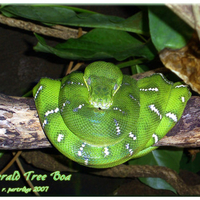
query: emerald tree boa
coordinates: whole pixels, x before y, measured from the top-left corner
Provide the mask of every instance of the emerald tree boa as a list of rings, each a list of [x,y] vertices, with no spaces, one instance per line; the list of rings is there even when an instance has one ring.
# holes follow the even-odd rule
[[[126,75],[123,75],[119,68],[111,63],[100,61],[88,65],[83,73],[75,72],[59,80],[54,80],[47,78],[42,78],[33,90],[33,95],[40,120],[44,131],[52,144],[65,156],[82,165],[95,168],[104,168],[116,166],[129,160],[135,158],[145,155],[155,149],[152,145],[165,136],[168,131],[175,125],[180,118],[187,103],[191,95],[187,87],[178,82],[174,83],[170,82],[161,74],[155,74],[137,81]]]

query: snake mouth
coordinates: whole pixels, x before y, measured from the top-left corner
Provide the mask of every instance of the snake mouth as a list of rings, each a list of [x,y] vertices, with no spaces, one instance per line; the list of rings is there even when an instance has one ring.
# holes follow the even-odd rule
[[[94,107],[100,109],[98,110],[107,109],[113,104],[111,102],[107,103],[108,102],[98,102],[90,101],[90,104]]]

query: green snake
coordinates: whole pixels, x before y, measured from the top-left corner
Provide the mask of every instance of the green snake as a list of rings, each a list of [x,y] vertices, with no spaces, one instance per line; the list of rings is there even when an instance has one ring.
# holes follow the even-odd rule
[[[123,75],[120,69],[115,64],[99,61],[91,64],[86,67],[84,73],[78,72],[74,72],[58,80],[54,80],[47,78],[42,78],[33,90],[33,94],[36,106],[42,127],[52,145],[68,158],[82,165],[95,168],[103,168],[112,167],[123,163],[131,159],[140,157],[148,153],[157,148],[151,146],[165,136],[168,131],[175,125],[180,118],[191,95],[187,87],[179,82],[173,83],[169,81],[161,74],[154,74],[137,81],[127,75]]]

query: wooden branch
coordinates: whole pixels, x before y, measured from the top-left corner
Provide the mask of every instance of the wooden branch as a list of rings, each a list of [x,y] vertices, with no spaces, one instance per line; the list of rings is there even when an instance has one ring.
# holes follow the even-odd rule
[[[4,150],[29,149],[46,148],[51,146],[42,129],[40,124],[35,105],[33,98],[12,97],[0,94],[0,149]],[[199,120],[200,112],[200,97],[195,96],[189,100],[182,117],[173,129],[161,140],[154,145],[159,146],[166,146],[189,147],[200,147],[200,118]]]
[[[115,167],[93,171],[89,172],[92,174],[103,176],[112,177],[123,177],[121,178],[127,177],[131,178],[136,177],[155,177],[164,179],[167,182],[176,190],[179,195],[200,195],[200,185],[187,185],[179,176],[174,170],[162,166],[158,166],[138,165],[128,165],[122,164]]]
[[[59,25],[57,25],[50,27],[43,26],[35,24],[31,22],[21,20],[13,18],[6,17],[0,14],[0,23],[13,27],[15,27],[29,31],[48,36],[59,38],[66,40],[70,38],[77,38],[78,34],[78,29],[74,29],[66,27]],[[88,32],[82,31],[82,34],[84,34]]]
[[[188,102],[186,107],[181,118],[178,122],[167,134],[164,138],[157,142],[154,146],[168,146],[183,147],[187,147],[191,148],[200,147],[200,117],[199,119],[200,113],[200,96],[192,96]]]
[[[26,149],[43,148],[52,147],[42,130],[37,113],[37,112],[33,98],[12,97],[0,94],[0,149],[7,150],[22,149]]]

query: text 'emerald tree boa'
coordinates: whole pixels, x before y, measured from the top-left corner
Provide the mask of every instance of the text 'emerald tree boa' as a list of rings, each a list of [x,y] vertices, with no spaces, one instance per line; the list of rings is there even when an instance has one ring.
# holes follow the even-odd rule
[[[84,73],[75,72],[59,80],[54,80],[47,78],[42,78],[33,90],[34,99],[43,129],[51,142],[62,154],[82,165],[95,168],[103,168],[116,166],[129,160],[135,158],[145,155],[155,149],[152,145],[165,136],[170,129],[175,125],[180,118],[187,103],[191,95],[187,87],[178,82],[173,83],[164,78],[162,74],[155,74],[137,81],[126,75],[123,75],[119,68],[113,64],[100,61],[91,64],[87,66]]]

